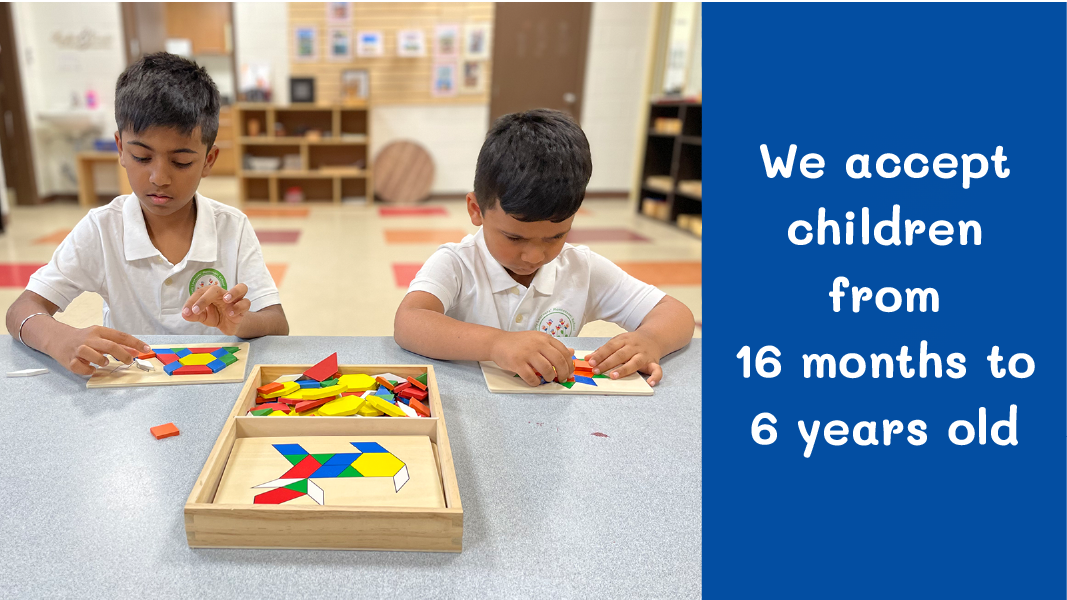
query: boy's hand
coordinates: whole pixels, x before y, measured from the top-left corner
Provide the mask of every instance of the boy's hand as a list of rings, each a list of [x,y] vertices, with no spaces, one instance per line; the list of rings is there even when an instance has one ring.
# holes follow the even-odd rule
[[[531,386],[540,385],[540,380],[536,373],[540,373],[546,381],[566,381],[573,373],[573,350],[548,334],[537,331],[525,331],[521,332],[502,332],[490,348],[490,357],[501,368],[517,373],[524,382]]]
[[[217,285],[207,286],[198,290],[192,294],[183,307],[182,315],[185,320],[204,324],[208,326],[217,328],[226,335],[235,335],[241,321],[250,308],[250,301],[243,299],[248,290],[246,284],[240,283],[228,291]]]
[[[103,354],[108,354],[127,365],[132,363],[134,357],[141,353],[150,351],[150,347],[142,341],[124,332],[100,326],[93,326],[83,329],[74,329],[75,335],[59,338],[53,357],[60,364],[79,375],[92,375],[96,368],[92,365],[103,366],[110,362]]]
[[[662,371],[659,362],[662,357],[662,352],[651,336],[640,332],[630,332],[616,336],[594,352],[587,356],[586,360],[593,369],[594,373],[609,373],[610,378],[615,380],[636,372],[640,372],[650,375],[647,381],[650,386],[655,386],[662,378]]]

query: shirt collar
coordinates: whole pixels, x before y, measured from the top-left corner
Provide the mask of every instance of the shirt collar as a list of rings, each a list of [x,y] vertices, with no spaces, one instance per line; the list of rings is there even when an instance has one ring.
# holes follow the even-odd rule
[[[150,240],[139,200],[135,194],[129,194],[123,206],[124,254],[127,261],[131,261],[154,257],[161,254]],[[197,214],[191,245],[184,261],[215,262],[217,258],[217,230],[214,213],[207,204],[202,196],[196,194],[193,200],[197,202]]]
[[[475,236],[475,243],[481,254],[485,265],[491,288],[492,293],[497,293],[509,290],[519,285],[496,259],[489,252],[484,240],[483,228],[479,228]],[[553,294],[557,270],[557,258],[541,267],[529,286],[542,294]]]

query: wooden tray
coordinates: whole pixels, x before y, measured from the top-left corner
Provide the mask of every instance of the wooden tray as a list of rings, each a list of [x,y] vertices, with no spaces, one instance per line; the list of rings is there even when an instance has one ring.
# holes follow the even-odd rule
[[[184,513],[189,547],[384,550],[455,552],[462,551],[463,513],[447,432],[434,371],[432,365],[340,365],[341,374],[373,374],[389,372],[404,377],[427,374],[429,418],[376,417],[264,417],[244,416],[255,403],[256,388],[285,375],[302,373],[313,365],[255,365],[188,498]],[[322,444],[337,442],[338,436],[346,436],[357,442],[369,437],[379,441],[402,436],[424,436],[429,440],[444,501],[444,508],[372,505],[264,504],[220,504],[214,502],[237,440],[253,438],[298,438],[314,454],[317,437]]]

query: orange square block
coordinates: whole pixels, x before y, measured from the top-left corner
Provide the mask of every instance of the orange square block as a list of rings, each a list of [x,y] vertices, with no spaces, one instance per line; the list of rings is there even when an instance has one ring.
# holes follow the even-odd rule
[[[150,428],[150,431],[157,440],[173,436],[179,435],[179,429],[172,423],[168,423],[163,425],[157,426]]]
[[[147,352],[138,355],[137,358],[144,360],[150,359],[155,357],[157,355],[153,352]]]
[[[421,390],[427,390],[427,386],[413,377],[408,377],[407,382]]]

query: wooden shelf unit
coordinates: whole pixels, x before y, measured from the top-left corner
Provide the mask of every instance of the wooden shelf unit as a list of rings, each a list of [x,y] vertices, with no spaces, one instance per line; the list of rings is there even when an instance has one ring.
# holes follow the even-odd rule
[[[643,206],[645,198],[652,198],[666,203],[666,218],[658,219],[677,225],[678,215],[699,214],[703,211],[700,196],[679,191],[678,184],[681,180],[701,180],[701,102],[665,101],[652,102],[650,109],[649,128],[647,136],[637,209],[639,214],[643,214]],[[655,131],[652,126],[657,118],[669,118],[680,119],[682,123],[681,133],[665,133]],[[669,178],[669,185],[664,185]]]
[[[294,186],[302,188],[305,198],[304,203],[325,202],[340,204],[343,198],[364,197],[367,204],[373,203],[373,191],[370,155],[370,105],[334,105],[296,104],[281,106],[264,103],[238,103],[235,108],[234,121],[236,133],[237,175],[239,183],[239,198],[241,202],[267,202],[273,204],[282,202],[287,189]],[[247,167],[245,157],[279,158],[284,162],[277,170],[255,170]],[[301,168],[297,170],[283,168],[286,155],[299,155]],[[259,122],[259,135],[250,135],[249,123],[254,120]],[[322,137],[315,139],[307,137],[303,132],[317,129]],[[285,136],[275,136],[276,124],[283,125]],[[364,163],[362,167],[353,166],[360,162]]]

